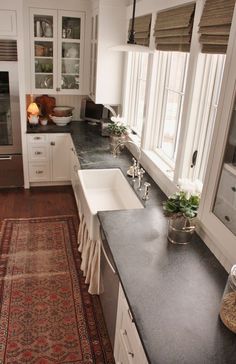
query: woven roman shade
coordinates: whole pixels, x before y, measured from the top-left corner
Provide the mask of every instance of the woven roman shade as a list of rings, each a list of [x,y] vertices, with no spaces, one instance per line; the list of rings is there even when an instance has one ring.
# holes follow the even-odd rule
[[[202,48],[202,53],[226,53],[232,18],[235,4],[235,0],[206,0],[205,4],[199,25],[200,41]]]
[[[16,40],[1,40],[0,38],[0,61],[17,61],[17,44]]]
[[[151,21],[152,15],[150,14],[147,15],[138,17],[135,17],[134,29],[135,35],[135,43],[139,45],[145,46],[149,46],[150,38],[150,33]],[[132,18],[131,20],[130,18],[129,27],[129,34],[131,30],[131,28]]]
[[[156,50],[172,51],[176,51],[189,52],[190,48],[194,15],[195,9],[195,3],[185,5],[181,6],[162,11],[157,14],[154,33],[156,46]]]

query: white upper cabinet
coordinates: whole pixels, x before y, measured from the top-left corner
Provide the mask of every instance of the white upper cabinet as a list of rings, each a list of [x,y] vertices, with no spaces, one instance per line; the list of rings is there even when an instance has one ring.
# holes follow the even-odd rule
[[[124,2],[120,1],[110,1],[100,0],[92,12],[91,25],[90,72],[89,93],[90,98],[96,103],[116,105],[121,103],[121,99],[123,74],[123,53],[117,52],[110,49],[113,46],[125,43],[126,33],[126,11]]]
[[[0,36],[14,37],[17,35],[16,16],[16,11],[12,10],[6,10],[0,9]]]
[[[64,94],[82,94],[82,84],[83,60],[85,15],[83,12],[45,9],[38,9],[30,8],[31,57],[31,88],[33,93],[42,93],[53,94],[57,93]]]

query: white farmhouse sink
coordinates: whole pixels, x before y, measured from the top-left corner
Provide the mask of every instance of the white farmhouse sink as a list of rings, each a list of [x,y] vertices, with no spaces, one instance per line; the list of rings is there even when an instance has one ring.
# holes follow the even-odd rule
[[[121,169],[92,169],[88,170],[78,170],[79,182],[79,198],[80,202],[79,206],[80,214],[84,215],[90,238],[96,240],[99,236],[99,222],[97,216],[98,211],[120,210],[125,209],[138,209],[143,208],[143,206],[126,179],[120,170]]]

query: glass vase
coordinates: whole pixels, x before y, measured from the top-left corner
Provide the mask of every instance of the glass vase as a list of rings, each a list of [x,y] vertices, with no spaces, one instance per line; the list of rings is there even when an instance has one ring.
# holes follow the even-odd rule
[[[187,244],[191,242],[193,235],[195,230],[194,219],[190,219],[183,216],[179,216],[177,217],[173,217],[169,218],[168,229],[168,236],[167,236],[169,241],[174,244]]]

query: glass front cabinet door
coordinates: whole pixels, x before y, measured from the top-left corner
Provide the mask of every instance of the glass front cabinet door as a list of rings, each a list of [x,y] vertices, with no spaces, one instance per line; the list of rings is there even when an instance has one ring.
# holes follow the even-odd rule
[[[81,90],[81,71],[83,68],[83,64],[82,60],[84,40],[84,13],[76,12],[45,9],[31,9],[31,34],[32,40],[31,44],[32,92],[49,93],[47,94],[58,92],[65,94],[79,94]]]

